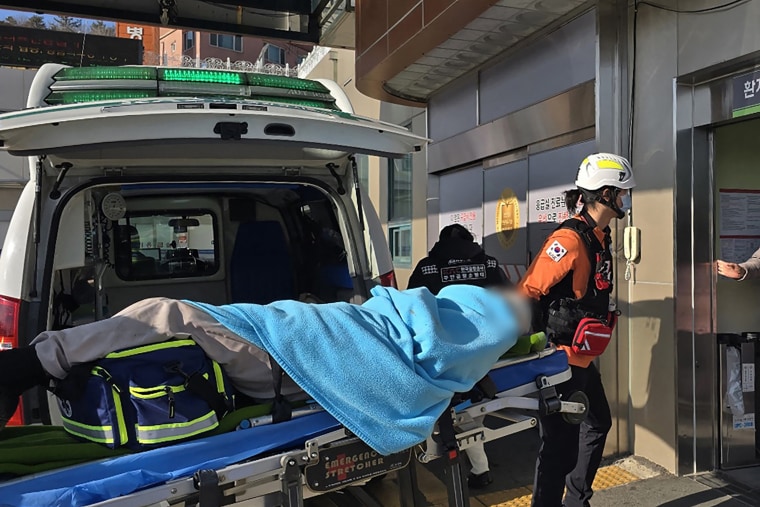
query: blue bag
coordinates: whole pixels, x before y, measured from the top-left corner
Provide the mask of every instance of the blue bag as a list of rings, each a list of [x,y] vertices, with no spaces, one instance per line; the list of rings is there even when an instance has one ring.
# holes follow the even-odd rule
[[[71,374],[55,392],[66,431],[77,438],[100,443],[112,448],[124,447],[137,450],[158,447],[204,434],[216,428],[223,416],[234,408],[234,396],[232,387],[219,364],[207,357],[202,349],[192,339],[173,339],[168,341],[114,352],[95,362],[85,365],[84,378],[80,378],[76,388],[65,388],[66,381],[78,382]],[[74,397],[67,393],[77,392]]]

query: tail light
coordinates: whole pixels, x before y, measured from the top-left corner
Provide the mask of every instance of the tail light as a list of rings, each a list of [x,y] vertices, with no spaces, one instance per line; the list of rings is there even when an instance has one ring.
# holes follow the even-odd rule
[[[388,287],[398,288],[395,273],[393,270],[385,274],[379,276],[381,286]]]
[[[5,350],[18,347],[18,321],[20,301],[12,298],[0,296],[0,353]],[[23,425],[23,410],[20,403],[19,408],[7,425]]]

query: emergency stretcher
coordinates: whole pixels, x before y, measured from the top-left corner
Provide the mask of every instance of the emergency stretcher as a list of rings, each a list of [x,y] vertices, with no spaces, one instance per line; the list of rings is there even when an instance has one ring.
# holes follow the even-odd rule
[[[456,507],[469,505],[459,456],[460,452],[474,445],[502,438],[537,426],[539,413],[561,413],[569,422],[580,423],[587,413],[587,400],[582,393],[575,393],[565,400],[559,398],[553,387],[572,378],[565,353],[550,347],[543,351],[501,361],[489,372],[497,395],[480,399],[455,398],[450,409],[439,420],[436,431],[419,447],[388,456],[381,456],[349,432],[328,413],[312,406],[295,412],[291,420],[275,424],[261,418],[251,421],[245,429],[131,455],[117,457],[26,477],[0,485],[0,506],[10,498],[23,498],[24,492],[38,491],[41,486],[78,500],[76,504],[103,507],[235,506],[302,507],[305,499],[341,489],[354,495],[357,504],[378,505],[358,487],[381,475],[397,471],[402,495],[412,496],[402,500],[402,505],[417,505],[412,460],[428,463],[439,458],[445,459],[449,506]],[[484,416],[498,417],[503,423],[497,430],[483,426]],[[101,496],[95,503],[87,499]]]

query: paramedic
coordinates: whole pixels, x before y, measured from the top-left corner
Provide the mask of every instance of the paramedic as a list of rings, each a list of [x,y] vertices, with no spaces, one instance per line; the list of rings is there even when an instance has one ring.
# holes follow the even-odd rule
[[[716,261],[718,274],[727,278],[739,281],[756,278],[760,278],[760,248],[753,253],[749,259],[741,263],[734,263],[721,260]]]
[[[414,269],[408,285],[409,289],[425,286],[435,295],[445,286],[459,284],[469,284],[483,287],[496,286],[506,286],[511,285],[503,271],[499,267],[496,259],[487,255],[481,246],[476,243],[472,234],[461,224],[453,224],[443,228],[439,235],[439,240],[429,252],[429,256],[421,260]],[[490,474],[488,460],[483,444],[480,443],[466,450],[472,468],[468,477],[468,486],[473,489],[483,488],[492,482]]]
[[[518,286],[522,293],[536,300],[541,316],[533,327],[544,329],[552,342],[567,352],[573,379],[557,386],[557,391],[565,398],[575,391],[583,391],[589,397],[589,413],[582,425],[571,425],[558,414],[542,417],[540,421],[541,445],[536,465],[533,498],[533,507],[587,507],[592,494],[592,485],[601,460],[607,434],[611,426],[611,415],[599,372],[593,362],[594,357],[601,354],[609,340],[594,341],[594,336],[576,335],[581,319],[597,318],[597,330],[610,335],[617,315],[610,299],[612,288],[612,266],[609,223],[615,218],[622,219],[630,206],[630,190],[636,185],[629,161],[617,155],[602,153],[588,156],[581,164],[576,176],[575,189],[564,192],[568,211],[579,213],[563,223],[550,235]],[[563,503],[562,495],[566,486],[567,492]]]

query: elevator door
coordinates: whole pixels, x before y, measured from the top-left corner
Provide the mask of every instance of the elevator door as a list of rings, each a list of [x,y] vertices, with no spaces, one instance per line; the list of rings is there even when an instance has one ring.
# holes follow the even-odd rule
[[[748,259],[760,246],[760,154],[757,150],[757,140],[760,136],[760,120],[753,120],[716,128],[713,134],[714,156],[713,160],[715,221],[715,258],[737,263]],[[715,343],[719,349],[719,396],[721,400],[721,413],[720,464],[723,469],[760,464],[760,441],[756,427],[758,396],[755,374],[759,349],[754,343],[742,343],[730,351],[731,346]],[[719,276],[715,285],[716,328],[718,333],[760,332],[760,314],[757,310],[760,300],[760,279],[737,282]],[[737,381],[733,386],[737,394],[734,403],[728,403],[728,379],[732,377]]]

